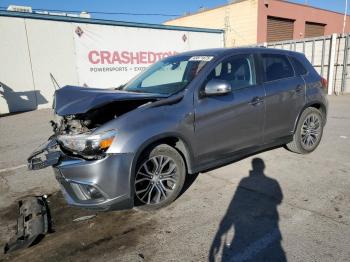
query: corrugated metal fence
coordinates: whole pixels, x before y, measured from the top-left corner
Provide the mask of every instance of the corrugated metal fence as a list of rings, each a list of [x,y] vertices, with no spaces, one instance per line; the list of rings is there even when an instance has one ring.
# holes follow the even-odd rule
[[[328,91],[329,94],[337,94],[350,93],[350,77],[348,73],[350,60],[349,59],[350,38],[350,34],[344,35],[339,35],[333,34],[332,36],[328,36],[312,38],[308,38],[297,40],[291,40],[279,42],[265,43],[264,46],[271,48],[285,49],[304,53],[305,55],[313,65],[320,75],[327,79],[329,84]]]

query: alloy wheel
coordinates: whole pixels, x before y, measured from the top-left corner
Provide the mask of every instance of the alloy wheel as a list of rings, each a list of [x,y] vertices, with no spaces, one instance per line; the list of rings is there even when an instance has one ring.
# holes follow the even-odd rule
[[[320,138],[322,125],[321,127],[321,119],[319,115],[315,114],[311,114],[306,117],[306,118],[303,123],[301,129],[301,140],[302,144],[305,149],[310,149],[314,147],[318,142]]]
[[[170,197],[173,193],[176,187],[178,180],[177,170],[178,170],[174,160],[168,156],[158,155],[146,160],[140,167],[136,175],[135,180],[135,192],[138,199],[142,202],[146,204],[158,204],[164,201]]]

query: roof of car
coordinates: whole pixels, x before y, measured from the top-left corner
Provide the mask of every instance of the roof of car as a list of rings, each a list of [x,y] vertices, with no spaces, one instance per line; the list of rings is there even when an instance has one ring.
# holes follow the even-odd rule
[[[184,52],[179,55],[200,56],[222,56],[228,54],[250,53],[256,53],[254,52],[265,53],[273,53],[288,54],[290,55],[295,54],[298,52],[288,51],[290,50],[277,49],[261,47],[241,47],[237,48],[221,48],[203,49]]]

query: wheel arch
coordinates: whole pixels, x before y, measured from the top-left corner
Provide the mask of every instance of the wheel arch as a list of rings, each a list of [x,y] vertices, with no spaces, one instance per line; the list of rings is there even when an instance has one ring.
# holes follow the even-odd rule
[[[180,154],[184,160],[187,172],[191,174],[193,173],[193,155],[192,150],[187,141],[183,137],[178,134],[168,133],[169,134],[164,134],[153,137],[144,142],[139,148],[134,157],[132,172],[135,173],[136,168],[139,160],[141,156],[144,152],[157,145],[162,144],[166,144],[176,149]]]
[[[299,120],[302,114],[305,110],[306,109],[312,107],[317,109],[321,112],[324,122],[323,124],[324,126],[326,122],[327,110],[326,106],[322,103],[318,101],[314,101],[316,102],[311,102],[305,105],[300,111],[298,115],[294,124],[293,133],[294,134],[296,130],[298,123]]]

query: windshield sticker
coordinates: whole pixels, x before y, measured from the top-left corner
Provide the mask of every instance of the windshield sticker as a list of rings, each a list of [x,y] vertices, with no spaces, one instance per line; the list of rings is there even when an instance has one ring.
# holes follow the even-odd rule
[[[213,58],[213,56],[194,56],[190,58],[189,61],[203,61],[208,62],[212,60]]]

